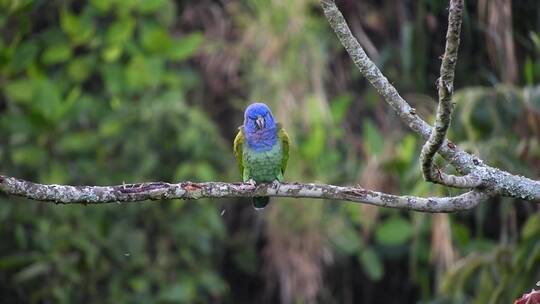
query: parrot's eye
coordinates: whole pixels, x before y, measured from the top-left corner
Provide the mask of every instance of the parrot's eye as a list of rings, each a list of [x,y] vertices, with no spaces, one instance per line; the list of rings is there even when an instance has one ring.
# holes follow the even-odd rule
[[[249,116],[247,117],[251,120],[256,120],[257,118],[258,117]]]

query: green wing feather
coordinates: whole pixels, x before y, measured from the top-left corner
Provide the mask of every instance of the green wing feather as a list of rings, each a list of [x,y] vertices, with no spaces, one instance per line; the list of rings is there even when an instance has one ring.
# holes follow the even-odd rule
[[[283,154],[281,167],[282,173],[282,175],[285,171],[289,157],[289,150],[290,140],[289,136],[282,126],[282,125],[278,123],[277,125],[278,129],[278,137],[281,141],[282,147],[282,154]]]
[[[243,149],[244,139],[243,128],[239,126],[239,130],[234,140],[233,149],[238,165],[241,177],[243,175],[244,168],[243,163]]]

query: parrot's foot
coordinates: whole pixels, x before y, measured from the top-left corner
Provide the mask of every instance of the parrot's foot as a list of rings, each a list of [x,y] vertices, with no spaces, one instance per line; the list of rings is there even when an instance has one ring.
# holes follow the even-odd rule
[[[245,182],[247,183],[253,187],[256,187],[256,183],[254,179],[250,179]]]
[[[279,180],[273,180],[272,183],[272,187],[276,189],[276,193],[279,192],[280,186],[281,184]]]

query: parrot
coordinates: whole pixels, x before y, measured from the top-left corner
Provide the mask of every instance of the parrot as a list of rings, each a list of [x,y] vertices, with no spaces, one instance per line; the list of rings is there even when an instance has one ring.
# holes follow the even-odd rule
[[[238,165],[243,182],[247,182],[253,185],[260,182],[270,182],[278,187],[283,178],[289,156],[289,136],[283,128],[281,124],[276,122],[269,107],[265,104],[256,102],[249,105],[246,109],[244,115],[244,124],[238,128],[239,130],[234,140],[233,149]],[[269,203],[269,197],[253,197],[253,205],[257,210],[262,209]]]

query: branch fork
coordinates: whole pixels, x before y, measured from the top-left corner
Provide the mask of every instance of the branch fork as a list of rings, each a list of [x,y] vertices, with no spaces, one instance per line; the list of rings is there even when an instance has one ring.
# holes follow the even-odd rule
[[[409,128],[426,140],[421,153],[422,172],[426,180],[457,188],[476,189],[485,194],[484,198],[497,194],[512,197],[534,200],[540,199],[540,182],[507,172],[484,164],[482,160],[462,150],[445,138],[450,124],[452,111],[454,106],[451,100],[454,88],[453,83],[455,66],[457,62],[457,55],[463,8],[463,0],[450,0],[448,28],[446,38],[445,52],[442,57],[441,70],[441,75],[437,83],[439,100],[434,128],[419,117],[416,112],[399,94],[395,88],[368,57],[361,46],[351,32],[344,17],[332,0],[320,0],[326,18],[355,65],[364,76]],[[437,152],[460,172],[463,176],[451,175],[434,169],[433,160]]]

